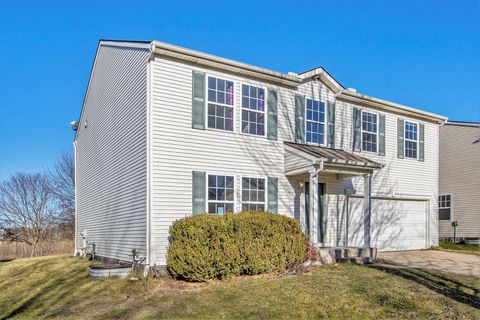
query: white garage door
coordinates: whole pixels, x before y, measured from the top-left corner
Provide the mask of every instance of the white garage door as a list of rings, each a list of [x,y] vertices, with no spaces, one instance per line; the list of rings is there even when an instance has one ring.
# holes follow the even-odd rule
[[[427,224],[426,216],[427,205],[427,201],[409,200],[394,200],[372,199],[371,238],[371,242],[372,246],[376,247],[381,251],[410,250],[419,249],[423,249],[427,247]],[[362,246],[364,237],[363,220],[363,199],[355,198],[351,198],[349,204],[348,229],[348,246]]]

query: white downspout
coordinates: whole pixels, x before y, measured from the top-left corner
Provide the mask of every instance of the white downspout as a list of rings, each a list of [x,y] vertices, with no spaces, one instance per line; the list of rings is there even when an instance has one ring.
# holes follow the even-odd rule
[[[151,237],[152,239],[151,231],[152,227],[151,200],[151,137],[152,123],[151,125],[152,115],[151,90],[152,81],[151,80],[152,74],[151,63],[154,59],[155,45],[152,41],[150,49],[150,55],[147,61],[146,68],[146,73],[147,79],[146,84],[147,88],[146,93],[146,140],[147,147],[146,154],[147,158],[146,169],[147,170],[146,177],[146,225],[146,257],[144,275],[150,271],[151,257]]]

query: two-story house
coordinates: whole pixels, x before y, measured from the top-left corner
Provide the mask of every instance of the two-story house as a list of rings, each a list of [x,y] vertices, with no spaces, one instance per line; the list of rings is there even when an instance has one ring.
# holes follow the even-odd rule
[[[148,264],[165,265],[170,227],[175,220],[189,215],[203,213],[222,214],[228,211],[264,210],[289,216],[300,221],[312,241],[322,246],[355,246],[376,247],[380,250],[406,250],[427,248],[438,243],[438,194],[439,124],[447,121],[445,117],[361,94],[352,89],[346,89],[321,67],[297,74],[286,74],[160,42],[105,41],[99,43],[75,137],[76,163],[76,251],[81,250],[85,240],[96,245],[97,256],[129,261],[132,249],[136,249]]]

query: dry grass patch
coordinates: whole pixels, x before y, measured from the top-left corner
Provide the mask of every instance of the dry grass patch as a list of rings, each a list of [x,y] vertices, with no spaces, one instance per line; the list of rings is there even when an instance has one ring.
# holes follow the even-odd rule
[[[238,277],[223,281],[212,281],[205,283],[189,283],[166,279],[150,279],[146,283],[115,278],[105,279],[91,279],[88,274],[89,261],[67,256],[56,256],[19,260],[0,264],[0,318],[11,317],[16,318],[131,319],[246,319],[251,318],[274,319],[308,318],[359,319],[480,319],[480,311],[472,305],[480,299],[479,295],[480,285],[479,280],[474,278],[419,271],[421,280],[393,274],[364,266],[345,265],[321,267],[307,273],[290,276],[265,275],[249,277]],[[439,290],[434,290],[421,281],[436,283],[439,277],[444,277],[448,284],[459,289],[448,291],[470,299],[462,302]]]

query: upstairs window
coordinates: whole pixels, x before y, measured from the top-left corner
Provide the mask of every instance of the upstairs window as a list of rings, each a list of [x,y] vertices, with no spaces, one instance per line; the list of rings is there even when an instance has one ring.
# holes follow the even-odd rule
[[[417,159],[417,157],[418,151],[417,153],[418,145],[418,124],[413,122],[405,121],[405,131],[404,129],[405,135],[405,157],[408,158],[412,158]]]
[[[377,126],[378,121],[377,114],[370,112],[362,111],[362,150],[365,151],[377,153],[378,124]]]
[[[265,178],[253,178],[243,177],[242,180],[242,210],[249,211],[265,211]]]
[[[265,89],[243,84],[242,87],[242,96],[241,100],[242,112],[242,133],[245,133],[264,136],[265,132]]]
[[[223,214],[229,211],[234,212],[234,176],[208,175],[208,213]]]
[[[234,82],[212,77],[208,77],[208,128],[211,128],[223,130],[233,131],[233,117],[234,109],[233,111],[234,99]]]
[[[451,195],[439,195],[439,212],[438,217],[439,215],[439,220],[450,220],[451,218]]]
[[[306,142],[309,143],[320,144],[324,144],[325,136],[325,104],[326,103],[310,99],[306,99]]]

